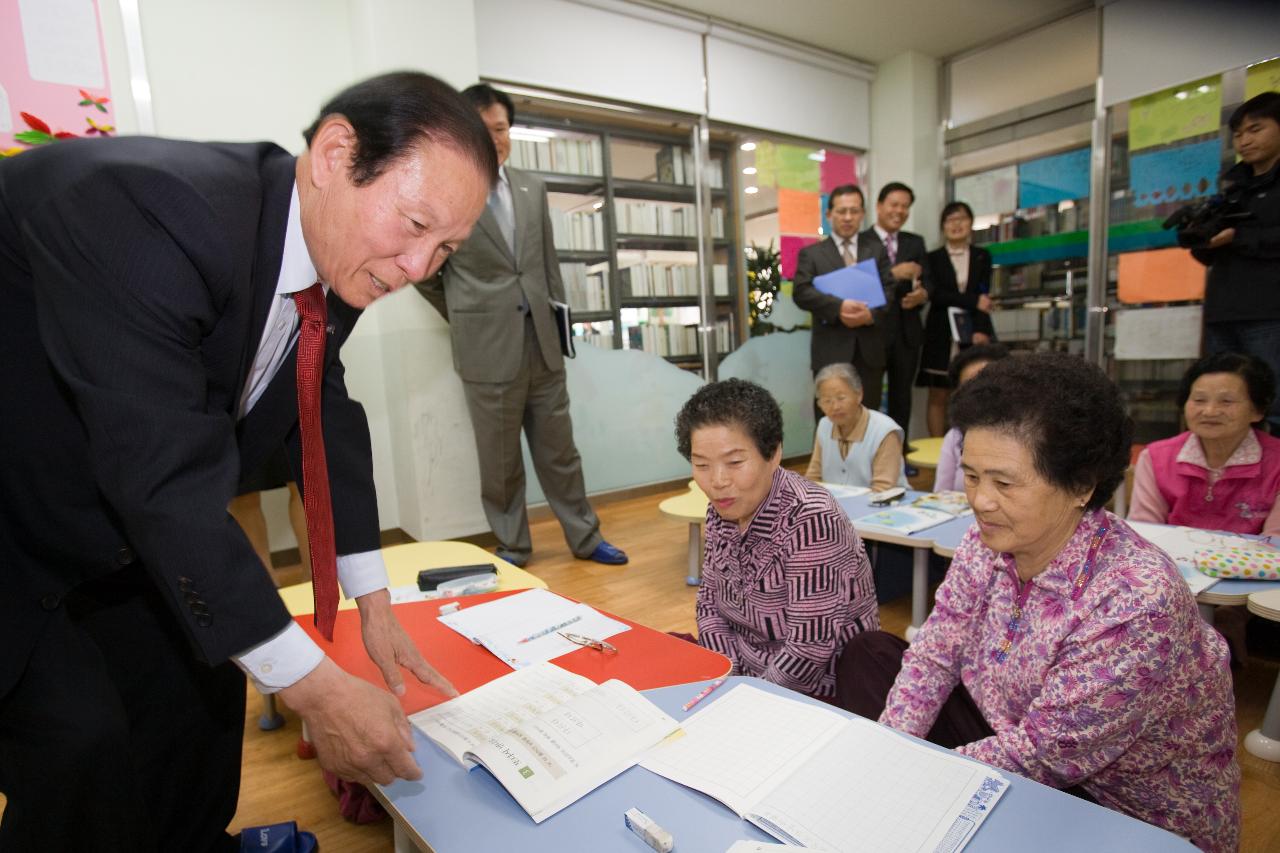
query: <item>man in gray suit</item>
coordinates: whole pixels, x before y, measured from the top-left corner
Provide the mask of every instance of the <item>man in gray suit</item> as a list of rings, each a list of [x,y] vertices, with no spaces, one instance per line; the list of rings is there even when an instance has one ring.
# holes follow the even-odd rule
[[[455,368],[463,382],[479,455],[483,509],[499,544],[497,556],[523,567],[532,550],[525,499],[525,478],[519,435],[523,427],[539,482],[575,556],[611,565],[627,563],[627,555],[601,538],[598,519],[586,497],[580,457],[573,440],[564,362],[551,301],[565,302],[544,184],[537,177],[500,165],[498,182],[472,236],[451,256],[438,274],[417,287],[450,324]],[[509,156],[514,107],[507,95],[482,83],[463,90],[489,130],[502,165]]]

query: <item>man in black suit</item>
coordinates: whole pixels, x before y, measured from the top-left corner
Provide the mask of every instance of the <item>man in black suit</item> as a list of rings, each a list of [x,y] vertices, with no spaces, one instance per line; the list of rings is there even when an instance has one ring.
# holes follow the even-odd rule
[[[928,300],[925,263],[927,252],[925,240],[918,234],[902,231],[914,200],[914,194],[910,187],[900,182],[890,182],[881,189],[876,206],[876,222],[866,233],[885,249],[894,282],[894,297],[889,300],[882,329],[884,337],[888,392],[887,412],[908,435],[910,427],[912,392],[923,341],[922,307]]]
[[[0,413],[7,455],[0,477],[0,560],[4,573],[0,614],[0,788],[9,799],[0,829],[0,850],[78,851],[240,849],[225,831],[237,805],[246,672],[260,689],[278,693],[307,723],[322,764],[344,778],[379,782],[418,777],[409,725],[394,696],[340,670],[290,617],[248,541],[226,511],[239,480],[283,444],[301,481],[303,458],[317,477],[301,483],[309,508],[331,506],[338,578],[359,606],[364,644],[394,692],[404,691],[400,666],[449,693],[449,684],[425,662],[392,614],[381,557],[368,428],[362,407],[347,396],[338,351],[364,306],[431,273],[471,232],[496,172],[495,151],[473,109],[445,84],[424,74],[400,73],[374,78],[337,95],[305,134],[308,149],[297,159],[272,144],[208,144],[137,138],[62,142],[0,162]],[[315,456],[320,430],[301,449],[298,385],[319,390],[324,456]],[[298,355],[300,339],[317,358]]]
[[[811,343],[811,368],[815,375],[824,366],[836,362],[852,363],[862,381],[864,405],[871,409],[879,409],[885,361],[885,350],[881,329],[886,313],[885,307],[870,309],[865,302],[842,299],[820,291],[812,284],[815,277],[870,258],[876,261],[887,302],[892,302],[895,289],[884,247],[868,233],[858,233],[865,214],[864,196],[859,186],[848,184],[834,188],[828,199],[828,218],[833,232],[830,238],[804,248],[799,252],[794,280],[793,299],[800,308],[812,312],[814,320]]]

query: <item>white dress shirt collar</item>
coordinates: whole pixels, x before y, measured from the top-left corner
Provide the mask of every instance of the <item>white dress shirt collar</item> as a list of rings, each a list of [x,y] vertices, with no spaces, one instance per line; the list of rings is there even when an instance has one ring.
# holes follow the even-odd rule
[[[318,275],[306,245],[301,222],[299,193],[295,182],[291,196],[280,272],[276,289],[276,295],[289,295],[306,289],[318,280]],[[327,294],[328,285],[324,287]]]

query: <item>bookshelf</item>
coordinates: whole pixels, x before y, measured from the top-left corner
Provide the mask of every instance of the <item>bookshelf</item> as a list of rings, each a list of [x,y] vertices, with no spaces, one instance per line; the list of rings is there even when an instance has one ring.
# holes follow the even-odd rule
[[[579,342],[605,348],[643,350],[686,369],[700,370],[697,220],[693,162],[688,135],[668,136],[643,130],[583,122],[576,119],[520,116],[512,130],[511,166],[533,172],[546,182],[557,255]],[[733,151],[729,146],[711,143],[711,275],[716,308],[715,322],[717,349],[721,357],[736,348],[740,339],[741,252],[736,245],[734,198],[725,189],[732,175]]]

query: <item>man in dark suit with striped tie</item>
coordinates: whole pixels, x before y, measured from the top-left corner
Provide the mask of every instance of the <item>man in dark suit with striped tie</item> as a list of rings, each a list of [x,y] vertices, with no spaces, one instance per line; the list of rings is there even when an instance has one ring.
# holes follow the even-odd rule
[[[0,555],[5,587],[0,600],[0,785],[8,800],[0,831],[0,849],[54,851],[239,850],[225,830],[237,806],[246,673],[259,689],[278,692],[306,723],[322,764],[344,778],[381,782],[418,777],[409,726],[394,696],[340,670],[289,617],[254,551],[226,510],[240,477],[285,444],[307,504],[319,633],[332,637],[338,581],[359,606],[364,644],[393,690],[403,691],[402,667],[447,693],[453,689],[419,654],[392,614],[381,555],[369,436],[363,409],[347,396],[338,351],[364,306],[429,274],[470,234],[497,170],[492,142],[470,106],[449,86],[425,74],[404,72],[366,80],[333,98],[305,134],[307,149],[297,159],[273,144],[211,144],[140,138],[62,142],[0,162],[0,417],[7,449],[0,480]]]
[[[799,252],[794,280],[793,298],[797,306],[814,314],[811,347],[811,368],[815,376],[822,367],[837,362],[852,363],[863,384],[863,404],[871,409],[879,409],[885,364],[885,351],[881,327],[886,313],[885,307],[872,309],[862,302],[847,300],[819,291],[812,282],[817,276],[873,258],[879,270],[886,301],[893,301],[894,285],[883,245],[867,233],[858,233],[865,215],[865,200],[861,189],[852,183],[834,188],[828,198],[828,216],[833,232],[828,239],[805,247]]]

